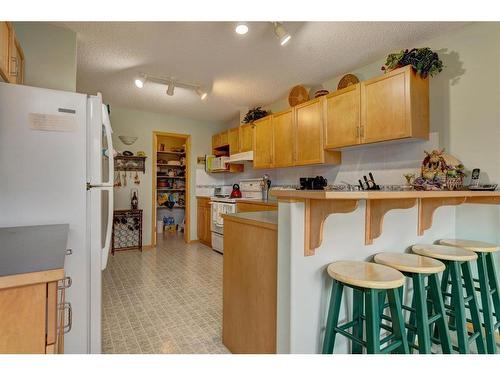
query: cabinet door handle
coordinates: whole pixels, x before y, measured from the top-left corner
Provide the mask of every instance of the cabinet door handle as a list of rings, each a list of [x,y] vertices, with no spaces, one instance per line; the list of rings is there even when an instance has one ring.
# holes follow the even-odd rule
[[[69,276],[68,276],[61,280],[61,285],[58,285],[58,289],[61,290],[66,289],[70,287],[71,287],[72,283],[72,278]]]
[[[363,138],[364,138],[364,126],[360,126],[360,134],[361,132],[360,137]]]
[[[62,310],[67,310],[68,312],[68,323],[63,326],[63,330],[64,334],[68,333],[71,331],[72,327],[72,306],[70,302],[65,302],[61,307]]]
[[[18,77],[18,61],[16,57],[11,57],[11,61],[15,64],[15,70],[12,70],[11,68],[10,75],[13,76]]]
[[[68,255],[72,255],[73,254],[73,250],[70,248],[68,249],[67,249],[65,254]]]

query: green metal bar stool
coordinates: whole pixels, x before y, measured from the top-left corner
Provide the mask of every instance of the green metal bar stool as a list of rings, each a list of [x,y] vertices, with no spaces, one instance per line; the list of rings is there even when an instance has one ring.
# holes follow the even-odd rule
[[[336,335],[338,333],[353,341],[353,353],[361,353],[364,346],[368,354],[383,353],[405,353],[409,352],[404,326],[399,289],[404,283],[404,276],[398,271],[392,268],[373,263],[357,261],[338,261],[330,264],[327,269],[329,276],[333,279],[333,283],[322,353],[329,354],[333,353]],[[344,287],[352,288],[354,293],[353,306],[353,320],[341,325],[338,324],[339,315]],[[386,293],[388,298],[392,321],[391,334],[381,338],[380,331],[381,327],[380,308],[380,300],[384,301]],[[363,331],[365,331],[365,339],[363,339]],[[347,332],[352,328],[352,333]]]
[[[462,354],[468,354],[470,351],[470,344],[475,341],[478,354],[485,354],[485,349],[477,301],[474,289],[471,271],[470,262],[477,259],[477,255],[473,252],[462,248],[440,245],[426,245],[414,245],[412,248],[413,252],[423,256],[434,258],[442,261],[446,266],[441,282],[441,292],[444,300],[450,299],[450,303],[445,305],[446,311],[450,318],[448,322],[449,329],[457,332],[458,346],[452,346],[455,350]],[[473,328],[473,332],[469,335],[467,327],[466,307],[469,311]],[[451,292],[448,292],[448,287],[451,283]],[[464,296],[464,287],[466,292],[466,296]]]
[[[443,299],[440,290],[438,274],[445,270],[445,265],[440,261],[435,259],[413,254],[383,252],[375,255],[374,260],[376,263],[385,265],[396,269],[412,280],[413,294],[411,307],[402,305],[403,310],[411,311],[409,321],[406,325],[408,332],[408,344],[411,349],[417,349],[420,354],[431,354],[432,339],[431,334],[431,326],[435,323],[438,331],[439,341],[443,353],[450,354],[452,350]],[[418,337],[418,347],[415,343],[415,332]],[[428,279],[427,286],[425,284],[426,279]],[[435,314],[431,315],[434,309]]]
[[[454,246],[475,252],[477,255],[477,262],[478,278],[473,280],[479,284],[479,288],[474,289],[480,292],[481,305],[481,309],[485,331],[486,346],[488,354],[495,354],[497,351],[495,336],[496,329],[500,334],[500,304],[499,285],[494,262],[493,254],[500,249],[499,245],[479,241],[452,239],[439,240],[439,243],[443,245]]]

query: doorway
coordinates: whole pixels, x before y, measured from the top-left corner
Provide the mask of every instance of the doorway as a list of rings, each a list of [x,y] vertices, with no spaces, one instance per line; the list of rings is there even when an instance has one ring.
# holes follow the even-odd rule
[[[161,132],[153,132],[152,188],[152,230],[151,237],[153,246],[157,245],[157,235],[166,232],[179,235],[183,232],[183,239],[187,244],[190,240],[190,178],[191,174],[190,165],[190,153],[191,135]]]

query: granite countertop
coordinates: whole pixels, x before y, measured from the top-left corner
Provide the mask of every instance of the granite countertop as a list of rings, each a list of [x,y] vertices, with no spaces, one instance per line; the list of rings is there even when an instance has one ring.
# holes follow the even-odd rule
[[[225,220],[231,220],[244,223],[266,227],[272,229],[277,230],[278,220],[278,211],[257,211],[253,212],[246,212],[230,214],[223,215]]]
[[[12,276],[35,273],[44,273],[46,279],[59,279],[64,277],[64,264],[67,247],[69,224],[58,224],[56,225],[24,226],[16,227],[0,228],[0,287],[14,286]],[[36,277],[36,282],[45,282],[38,277]],[[55,272],[45,272],[47,271],[57,271]]]

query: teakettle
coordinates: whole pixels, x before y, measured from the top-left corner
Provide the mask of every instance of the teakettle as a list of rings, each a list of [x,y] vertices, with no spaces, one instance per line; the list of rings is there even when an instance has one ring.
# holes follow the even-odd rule
[[[242,196],[239,185],[238,184],[234,184],[233,187],[233,189],[230,195],[230,198],[241,198]]]

